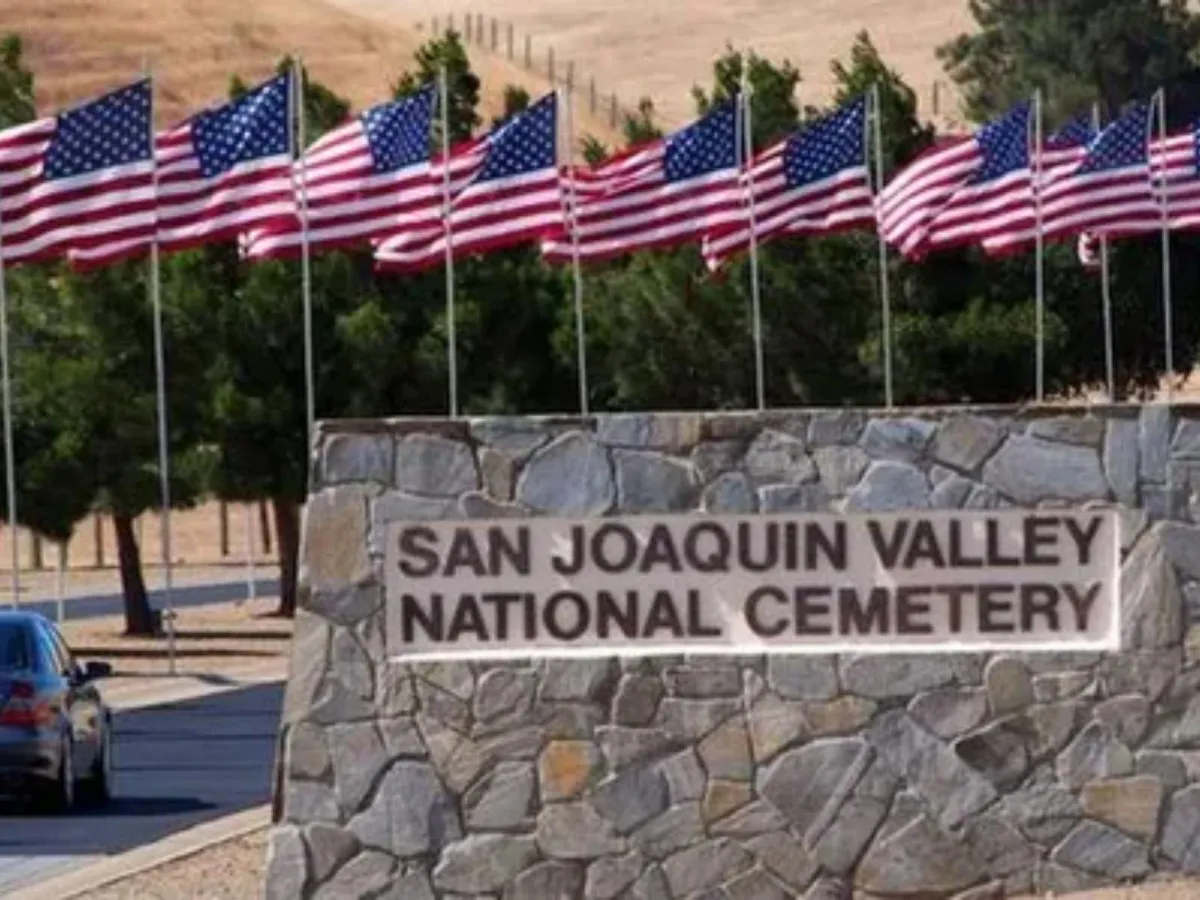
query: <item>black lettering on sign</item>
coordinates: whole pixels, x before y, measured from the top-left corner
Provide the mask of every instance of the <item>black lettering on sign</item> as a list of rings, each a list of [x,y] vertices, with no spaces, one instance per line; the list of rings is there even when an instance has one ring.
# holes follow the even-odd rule
[[[692,637],[721,637],[722,629],[718,626],[706,625],[703,620],[703,608],[701,591],[691,588],[687,592],[687,634]]]
[[[668,590],[659,590],[655,593],[642,636],[646,638],[652,637],[659,629],[666,629],[673,637],[684,637],[684,628],[678,610],[675,605],[674,599]]]
[[[493,619],[495,623],[495,636],[497,640],[507,640],[509,636],[509,623],[510,607],[521,603],[524,597],[529,596],[518,593],[484,593],[479,597],[482,603],[493,608],[494,612]]]
[[[1002,531],[1000,523],[994,519],[988,519],[985,524],[987,550],[986,555],[988,565],[994,567],[1017,567],[1021,565],[1021,560],[1015,556],[1005,556],[1001,548]]]
[[[1004,620],[997,617],[1007,615],[1011,616],[1013,605],[1011,600],[1004,597],[1013,593],[1015,586],[1011,584],[987,584],[978,586],[979,622],[979,631],[984,634],[993,633],[1012,633],[1016,624],[1010,619]]]
[[[416,596],[406,593],[401,596],[401,630],[403,643],[408,644],[414,643],[418,626],[426,639],[438,642],[444,641],[444,625],[442,595],[436,593],[429,596],[428,613]]]
[[[657,566],[663,566],[673,573],[680,573],[682,569],[678,551],[676,547],[670,530],[666,525],[656,524],[651,530],[647,545],[643,553],[639,569],[643,574],[651,571]]]
[[[439,564],[438,554],[434,546],[437,542],[437,536],[433,529],[426,526],[411,526],[403,529],[399,534],[397,543],[400,554],[398,565],[402,573],[408,578],[424,578],[432,576],[437,572]]]
[[[1065,525],[1076,546],[1080,565],[1089,565],[1092,554],[1092,545],[1096,538],[1103,521],[1102,516],[1093,516],[1088,522],[1086,526],[1081,528],[1078,522],[1073,518],[1069,517],[1065,519]]]
[[[602,571],[612,574],[624,572],[632,568],[636,560],[639,545],[635,534],[626,526],[620,523],[606,523],[595,530],[591,542],[591,553],[594,564]]]
[[[504,574],[506,565],[516,574],[527,577],[531,571],[530,530],[527,525],[516,525],[516,542],[511,541],[504,527],[492,526],[488,529],[489,558],[490,574],[495,578]]]
[[[481,611],[473,594],[461,594],[448,629],[446,638],[448,642],[455,643],[464,633],[472,633],[479,641],[489,641],[490,639]]]
[[[625,638],[632,639],[638,637],[639,609],[639,593],[635,590],[626,591],[623,607],[611,591],[599,590],[597,598],[597,607],[596,624],[598,637],[609,638],[610,626],[615,624]]]
[[[949,629],[952,634],[961,634],[963,629],[963,599],[974,592],[974,587],[969,585],[942,585],[933,589],[935,595],[940,594],[945,595],[949,614],[948,621]]]
[[[933,626],[927,619],[930,612],[929,603],[919,599],[932,593],[928,587],[900,586],[896,591],[896,634],[906,635],[913,634],[929,634],[933,632]]]
[[[546,632],[557,640],[564,641],[573,641],[583,635],[589,628],[590,620],[588,605],[581,595],[572,591],[557,591],[547,599],[543,612],[543,624]]]
[[[1055,585],[1035,583],[1022,585],[1020,591],[1020,606],[1021,630],[1027,634],[1035,631],[1034,617],[1045,617],[1046,630],[1057,633],[1061,630],[1058,610],[1059,593]]]
[[[1077,631],[1084,632],[1088,630],[1089,619],[1092,608],[1099,595],[1102,586],[1101,582],[1093,582],[1081,591],[1075,584],[1063,584],[1062,588],[1075,614],[1076,625]]]
[[[984,565],[984,561],[981,557],[968,555],[964,549],[964,530],[962,521],[955,519],[949,522],[948,560],[951,568],[979,568]]]
[[[839,630],[842,635],[849,636],[853,633],[861,635],[888,634],[890,623],[890,591],[884,587],[875,587],[871,589],[864,606],[855,588],[846,587],[838,589]]]
[[[822,622],[817,620],[830,615],[829,603],[814,602],[815,598],[824,597],[828,599],[831,593],[830,588],[813,588],[799,587],[794,590],[794,627],[796,635],[832,635],[832,623],[828,621]]]
[[[754,543],[754,529],[750,522],[740,522],[738,526],[738,553],[740,566],[747,571],[756,572],[767,572],[777,567],[779,556],[779,537],[777,523],[773,522],[762,523],[762,530],[767,542],[760,559],[753,559]]]
[[[758,587],[748,595],[744,604],[744,617],[748,625],[756,636],[764,638],[779,637],[786,629],[786,618],[780,617],[771,622],[764,620],[760,605],[766,603],[773,603],[779,606],[785,606],[788,601],[785,591],[773,586]]]
[[[840,520],[832,524],[832,535],[819,523],[808,523],[805,527],[805,568],[810,571],[817,571],[821,564],[820,557],[824,558],[828,565],[835,571],[845,571],[848,566],[848,545],[846,524]]]
[[[728,572],[730,566],[731,540],[727,532],[718,522],[701,522],[689,527],[685,535],[683,553],[689,567],[700,573]]]
[[[913,528],[912,535],[905,558],[904,566],[908,569],[914,569],[919,562],[926,561],[935,568],[943,570],[946,566],[946,562],[937,538],[935,526],[930,520],[920,519]]]
[[[585,545],[586,533],[583,526],[576,525],[571,527],[570,534],[570,543],[573,551],[569,559],[564,559],[557,554],[551,556],[551,565],[555,572],[562,575],[573,575],[581,571],[586,561]]]
[[[886,569],[894,569],[899,559],[908,533],[909,523],[904,520],[898,520],[889,534],[885,535],[884,526],[877,520],[872,519],[867,522],[868,533],[877,556],[881,561]]]
[[[1048,550],[1057,546],[1058,540],[1057,526],[1061,520],[1056,516],[1027,516],[1024,521],[1024,546],[1025,552],[1024,561],[1026,565],[1058,565],[1061,561],[1059,555]],[[1048,552],[1043,553],[1039,552],[1041,548],[1047,548]]]
[[[486,576],[488,572],[481,553],[469,528],[461,527],[455,529],[446,558],[442,574],[447,577],[457,575],[460,569],[465,569],[477,576]]]

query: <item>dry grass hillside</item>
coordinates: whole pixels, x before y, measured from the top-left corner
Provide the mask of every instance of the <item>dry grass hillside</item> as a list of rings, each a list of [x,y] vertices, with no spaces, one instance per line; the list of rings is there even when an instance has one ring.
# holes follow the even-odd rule
[[[384,98],[397,75],[407,68],[424,37],[399,18],[393,22],[367,18],[323,0],[0,0],[0,32],[21,34],[36,78],[36,94],[40,110],[53,111],[136,77],[146,63],[153,67],[158,83],[158,117],[162,125],[177,122],[197,108],[223,98],[233,73],[250,80],[269,76],[281,54],[300,53],[311,75],[361,108]],[[484,113],[498,112],[503,88],[508,83],[522,84],[532,91],[544,90],[544,83],[506,61],[472,57],[485,86]],[[584,122],[591,131],[604,133],[603,123]]]
[[[677,124],[693,114],[689,91],[694,82],[708,83],[712,60],[729,44],[751,48],[774,59],[790,59],[801,70],[803,99],[816,102],[826,100],[832,87],[830,60],[845,57],[856,33],[866,28],[888,62],[899,69],[920,96],[924,114],[933,117],[933,83],[941,81],[940,119],[955,102],[948,98],[949,84],[934,55],[935,47],[972,27],[967,0],[724,0],[683,4],[667,0],[473,0],[331,0],[346,9],[360,11],[383,21],[429,22],[437,15],[443,23],[451,13],[459,23],[470,13],[513,23],[519,34],[532,34],[535,57],[542,59],[552,45],[558,60],[574,60],[582,72],[595,77],[605,90],[615,90],[629,105],[642,96],[650,96],[666,120]]]

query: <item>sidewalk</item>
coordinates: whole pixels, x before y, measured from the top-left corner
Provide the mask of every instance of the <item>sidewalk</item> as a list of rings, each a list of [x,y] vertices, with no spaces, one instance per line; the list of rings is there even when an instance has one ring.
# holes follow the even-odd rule
[[[115,711],[138,708],[191,699],[259,684],[284,680],[287,676],[288,658],[284,656],[267,660],[223,667],[221,672],[188,671],[183,667],[173,676],[166,674],[123,675],[97,682],[104,701]]]

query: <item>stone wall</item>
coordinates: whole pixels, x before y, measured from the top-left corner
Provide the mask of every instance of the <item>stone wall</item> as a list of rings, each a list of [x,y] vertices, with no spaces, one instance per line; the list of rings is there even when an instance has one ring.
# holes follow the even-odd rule
[[[1009,409],[618,416],[597,418],[325,423],[314,448],[313,492],[306,510],[301,601],[282,725],[266,890],[269,898],[605,898],[751,900],[796,897],[990,898],[1200,872],[1200,667],[1189,630],[1200,600],[1200,408],[1154,406],[1026,411]],[[380,533],[387,520],[693,510],[750,511],[1030,507],[1118,503],[1122,509],[1122,654],[704,657],[402,665],[385,659]]]

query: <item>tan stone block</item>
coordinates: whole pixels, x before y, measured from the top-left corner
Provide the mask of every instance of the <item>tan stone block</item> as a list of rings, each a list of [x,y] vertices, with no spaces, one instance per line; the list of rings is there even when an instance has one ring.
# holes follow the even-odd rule
[[[702,803],[702,816],[707,825],[723,818],[738,809],[748,804],[752,798],[751,786],[745,782],[709,780]]]
[[[1081,797],[1083,810],[1089,817],[1108,823],[1133,836],[1149,840],[1156,835],[1163,790],[1161,780],[1152,774],[1126,778],[1098,779],[1084,785]]]
[[[556,740],[548,743],[538,759],[539,779],[543,801],[578,798],[590,786],[599,780],[602,774],[601,753],[596,745],[588,741],[566,740]]]

